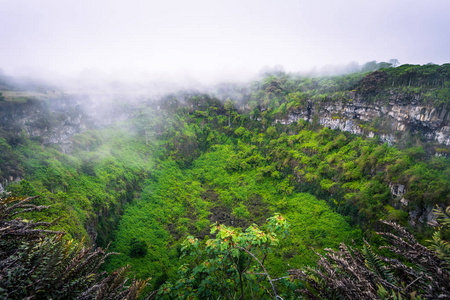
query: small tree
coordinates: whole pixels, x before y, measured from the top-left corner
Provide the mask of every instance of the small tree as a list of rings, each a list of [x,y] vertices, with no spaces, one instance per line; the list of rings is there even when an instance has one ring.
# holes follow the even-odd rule
[[[154,139],[155,135],[156,136],[158,124],[160,124],[162,116],[161,117],[162,111],[157,111],[151,107],[146,106],[142,106],[137,112],[134,119],[135,124],[138,129],[143,131],[145,136],[146,146],[150,142],[148,141]]]
[[[233,101],[229,98],[227,98],[224,105],[226,112],[227,110],[228,116],[228,125],[229,129],[231,125],[231,112],[232,112],[234,108],[235,102]]]
[[[280,238],[284,238],[287,233],[288,224],[282,216],[278,214],[268,220],[267,230],[262,230],[254,224],[242,232],[235,228],[216,224],[211,226],[211,234],[216,234],[214,239],[206,239],[203,243],[191,236],[184,241],[181,248],[182,256],[191,258],[190,262],[181,266],[178,272],[180,279],[174,284],[167,282],[159,289],[158,294],[167,299],[216,299],[220,297],[228,299],[261,299],[269,297],[273,299],[281,298],[278,294],[275,283],[278,279],[272,279],[264,265],[265,260],[272,247],[276,246]]]

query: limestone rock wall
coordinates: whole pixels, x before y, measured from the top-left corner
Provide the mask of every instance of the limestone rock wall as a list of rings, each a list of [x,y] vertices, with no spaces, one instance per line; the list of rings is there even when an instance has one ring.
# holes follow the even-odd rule
[[[449,113],[448,108],[436,108],[431,106],[421,105],[416,102],[400,101],[392,101],[381,103],[370,103],[360,98],[350,101],[342,101],[330,102],[319,105],[315,104],[310,101],[302,108],[290,112],[286,118],[275,120],[283,124],[288,124],[299,121],[301,119],[311,122],[316,118],[320,124],[327,127],[370,137],[378,135],[382,141],[394,144],[406,133],[413,135],[418,135],[429,141],[434,142],[448,146],[450,145],[450,125],[448,121],[448,117]]]
[[[88,129],[96,128],[108,125],[118,121],[123,121],[129,118],[132,114],[131,109],[125,109],[112,95],[68,95],[61,92],[49,95],[43,94],[38,97],[30,98],[26,98],[21,101],[0,101],[0,131],[6,132],[9,136],[18,136],[24,133],[32,138],[38,138],[43,145],[58,145],[62,151],[67,153],[71,150],[72,142],[72,138],[75,134],[83,132]]]
[[[89,119],[80,107],[70,99],[62,98],[57,98],[49,100],[37,100],[29,99],[23,103],[11,102],[0,102],[0,129],[11,135],[17,136],[25,133],[27,135],[32,138],[39,138],[42,144],[52,144],[59,145],[63,151],[67,151],[71,143],[70,138],[75,134],[86,130],[89,122]]]

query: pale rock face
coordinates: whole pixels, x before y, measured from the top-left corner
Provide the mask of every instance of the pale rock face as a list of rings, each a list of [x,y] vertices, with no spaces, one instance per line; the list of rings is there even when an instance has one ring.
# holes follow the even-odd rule
[[[3,106],[0,110],[0,128],[18,135],[24,133],[31,137],[39,137],[43,144],[52,144],[59,145],[64,152],[72,145],[70,138],[75,134],[84,131],[87,127],[83,119],[83,111],[76,107],[76,103],[72,103],[66,99],[52,99],[52,102],[38,101],[20,104],[14,104]]]
[[[391,182],[389,185],[389,187],[391,191],[391,193],[394,197],[403,198],[406,192],[405,186],[402,184],[398,184]]]
[[[425,226],[423,225],[432,226],[436,226],[436,217],[433,213],[433,207],[427,207],[423,208],[418,208],[409,212],[409,223],[413,226]]]
[[[393,135],[381,134],[380,137],[381,141],[385,142],[390,146],[394,145],[396,140],[394,136]]]
[[[319,123],[324,126],[333,129],[337,129],[343,131],[350,132],[354,134],[361,135],[362,133],[362,129],[354,124],[351,120],[332,119],[324,118],[319,118]]]
[[[86,95],[74,97],[69,97],[62,94],[49,99],[31,100],[25,103],[4,103],[0,107],[0,129],[10,132],[16,135],[24,133],[31,137],[39,137],[42,144],[49,144],[58,145],[63,152],[70,152],[72,145],[72,137],[76,134],[86,131],[86,130],[111,124],[117,121],[122,121],[127,119],[131,116],[128,110],[114,104],[98,102],[96,98]]]
[[[301,119],[311,122],[314,116],[317,116],[320,124],[327,127],[370,137],[379,136],[381,140],[391,145],[395,144],[398,138],[405,133],[409,133],[413,135],[420,135],[430,141],[450,146],[450,127],[448,124],[448,111],[444,108],[438,109],[430,106],[417,105],[413,103],[404,103],[408,102],[399,96],[396,97],[401,100],[390,101],[389,103],[379,104],[367,103],[356,97],[355,101],[347,102],[338,101],[325,103],[318,107],[311,102],[305,107],[292,112],[284,119],[274,120],[283,124],[290,124]],[[378,126],[364,127],[365,123],[372,122],[376,120],[380,121]]]
[[[403,197],[400,201],[400,203],[404,206],[408,206],[409,202],[409,201],[404,198]]]
[[[447,145],[450,145],[450,126],[443,126],[443,127],[436,131],[435,134],[436,139],[439,143]]]
[[[306,107],[290,113],[285,120],[274,120],[283,124],[290,124],[301,119],[311,122],[316,115],[320,124],[327,127],[369,137],[371,138],[377,136],[389,145],[394,145],[403,134],[419,135],[432,142],[436,142],[446,146],[450,146],[450,126],[448,122],[449,112],[444,108],[437,108],[409,103],[405,101],[391,101],[386,104],[380,105],[368,103],[356,99],[355,101],[344,103],[339,101],[328,103],[319,108],[310,102]],[[431,226],[435,217],[432,213],[432,206],[424,209],[417,209],[410,212],[410,223],[415,226],[421,224]],[[396,183],[390,183],[391,194],[397,207],[410,205],[406,196],[406,189],[404,185]],[[377,119],[379,126],[363,126],[367,122],[372,122]],[[445,155],[440,152],[435,155]]]
[[[405,198],[405,195],[407,191],[405,187],[405,185],[392,182],[390,182],[389,185],[392,197],[397,200],[400,205],[405,207],[409,205],[409,201]]]

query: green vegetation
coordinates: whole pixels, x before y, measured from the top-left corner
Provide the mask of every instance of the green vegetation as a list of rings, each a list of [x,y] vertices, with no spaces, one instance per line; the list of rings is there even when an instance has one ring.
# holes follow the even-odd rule
[[[191,298],[206,299],[216,298],[222,296],[230,299],[238,297],[242,299],[262,299],[266,297],[274,298],[278,296],[276,287],[278,279],[271,279],[263,263],[270,252],[287,234],[288,225],[285,219],[278,214],[268,219],[267,231],[263,231],[254,224],[241,233],[235,228],[215,224],[211,228],[211,234],[215,235],[216,239],[209,239],[204,243],[200,243],[198,239],[190,236],[183,242],[181,250],[183,257],[187,255],[191,258],[190,264],[183,264],[178,271],[179,279],[175,284],[167,283],[160,288],[158,294],[167,299],[187,299]]]
[[[318,249],[324,246],[337,247],[340,241],[347,239],[360,239],[360,232],[351,228],[342,216],[331,211],[325,201],[320,201],[310,194],[296,193],[290,190],[287,181],[277,177],[258,175],[258,170],[250,169],[245,171],[233,170],[236,164],[242,165],[236,155],[240,153],[233,150],[233,145],[216,145],[212,151],[201,156],[193,162],[191,168],[182,170],[174,161],[162,164],[152,173],[140,198],[127,208],[120,222],[112,247],[123,255],[111,258],[110,266],[114,268],[129,264],[133,266],[133,270],[140,276],[147,277],[151,275],[158,284],[168,278],[173,278],[180,264],[178,258],[181,239],[189,234],[194,234],[197,238],[204,239],[209,232],[209,226],[215,222],[247,228],[253,223],[261,225],[275,212],[283,213],[291,225],[289,237],[283,239],[279,251],[268,258],[269,263],[267,267],[276,275],[283,274],[287,269],[286,260],[296,264],[306,264],[314,262],[314,254],[310,247]],[[141,241],[150,247],[146,256],[137,257],[132,254],[135,248],[135,237],[139,237]]]
[[[431,64],[422,66],[418,65],[403,65],[394,68],[381,64],[368,69],[377,71],[338,76],[320,77],[315,78],[298,76],[282,73],[268,76],[259,82],[255,82],[249,92],[249,97],[241,103],[242,108],[252,111],[249,115],[264,117],[270,115],[274,117],[282,117],[286,112],[307,106],[309,102],[313,104],[336,101],[351,102],[357,99],[368,102],[381,104],[399,98],[408,101],[415,101],[422,104],[429,104],[439,107],[448,107],[450,96],[450,64],[437,65]],[[393,94],[398,97],[392,98]],[[261,109],[265,111],[261,114]]]
[[[305,270],[290,270],[291,279],[300,279],[304,284],[304,288],[298,291],[307,299],[444,299],[450,297],[450,246],[449,241],[442,238],[441,234],[448,235],[450,220],[450,205],[445,212],[441,209],[435,210],[441,226],[434,234],[430,249],[418,243],[413,236],[400,226],[391,222],[384,221],[382,222],[396,232],[378,232],[387,241],[386,245],[379,248],[389,250],[394,259],[378,255],[369,243],[365,242],[361,250],[342,244],[339,251],[329,250],[325,256],[319,255],[320,259],[316,267]]]
[[[183,263],[178,260],[181,239],[189,234],[203,240],[208,233],[208,227],[215,222],[245,228],[254,223],[261,225],[275,212],[282,213],[291,225],[291,233],[275,254],[267,258],[267,268],[279,277],[287,270],[287,261],[292,265],[312,264],[315,259],[311,247],[318,250],[324,247],[338,247],[339,242],[353,238],[359,239],[360,234],[352,230],[349,224],[360,225],[369,237],[377,220],[381,218],[407,224],[407,210],[449,201],[448,196],[449,160],[442,157],[428,158],[420,147],[402,150],[382,144],[376,139],[366,139],[328,129],[312,130],[314,126],[303,122],[289,126],[273,125],[265,126],[243,114],[227,111],[221,103],[207,96],[195,96],[186,100],[191,109],[176,107],[167,110],[169,115],[175,115],[178,119],[170,130],[162,134],[169,159],[161,160],[145,184],[146,188],[139,199],[128,207],[119,225],[113,245],[122,255],[111,259],[110,267],[131,264],[140,276],[153,276],[157,286],[167,279],[175,280],[177,268]],[[404,207],[392,199],[389,186],[391,182],[405,185],[409,207]],[[136,235],[150,248],[146,255],[136,258],[131,255]],[[434,186],[430,190],[424,186]],[[175,98],[169,98],[172,104]]]
[[[143,290],[148,280],[134,280],[125,287],[129,267],[125,267],[109,275],[100,272],[99,269],[108,255],[100,248],[86,247],[82,244],[62,239],[64,232],[48,230],[52,223],[31,220],[18,217],[30,212],[39,212],[48,208],[47,206],[38,206],[29,203],[37,197],[27,198],[4,197],[0,194],[0,298],[5,299],[124,299],[136,299]]]
[[[224,102],[213,96],[191,92],[164,96],[157,104],[150,102],[127,108],[133,114],[128,120],[73,136],[70,152],[64,153],[55,146],[43,145],[39,138],[30,138],[22,128],[0,131],[0,181],[13,195],[22,197],[40,195],[29,203],[35,206],[51,206],[43,212],[29,211],[22,215],[27,219],[39,218],[45,223],[61,217],[51,230],[68,232],[62,239],[45,240],[50,249],[63,249],[73,238],[76,242],[105,247],[111,242],[111,249],[122,254],[108,257],[103,269],[110,271],[130,265],[140,279],[152,278],[150,290],[158,291],[160,297],[205,298],[224,295],[248,298],[272,297],[276,294],[291,297],[294,288],[305,288],[284,278],[289,269],[316,265],[317,253],[325,255],[324,248],[338,249],[340,243],[354,240],[358,255],[379,264],[371,249],[383,243],[374,232],[380,227],[378,220],[383,219],[409,227],[409,214],[422,213],[437,204],[450,204],[450,163],[445,146],[438,146],[440,156],[428,156],[425,145],[405,143],[402,148],[383,145],[377,137],[369,139],[319,126],[316,115],[311,122],[301,121],[287,125],[274,122],[297,109],[323,105],[331,101],[386,101],[392,94],[423,103],[431,103],[440,108],[448,106],[449,66],[402,66],[395,68],[376,63],[367,67],[371,72],[321,78],[306,78],[281,73],[268,76],[243,90],[238,101],[230,97]],[[43,108],[44,116],[33,123],[37,129],[57,127],[58,115]],[[431,231],[421,223],[411,228],[419,241],[431,238]],[[406,203],[392,196],[391,187],[404,186]],[[445,243],[435,235],[435,253],[446,253]],[[378,119],[362,125],[378,131]],[[394,290],[382,285],[389,295]],[[375,294],[383,291],[374,286]]]
[[[52,205],[47,214],[48,220],[63,217],[57,228],[63,229],[72,237],[80,240],[85,236],[89,238],[87,230],[90,227],[98,233],[96,243],[104,247],[109,243],[110,235],[125,204],[131,201],[141,189],[141,183],[154,163],[150,154],[158,152],[152,150],[152,145],[148,146],[144,144],[124,128],[122,128],[118,127],[106,129],[102,131],[90,131],[74,137],[74,149],[71,154],[65,154],[51,147],[43,147],[35,141],[28,139],[14,149],[15,160],[10,160],[17,168],[25,173],[25,179],[16,184],[12,184],[8,188],[15,196],[27,196],[40,195],[39,199],[34,201],[37,205]]]

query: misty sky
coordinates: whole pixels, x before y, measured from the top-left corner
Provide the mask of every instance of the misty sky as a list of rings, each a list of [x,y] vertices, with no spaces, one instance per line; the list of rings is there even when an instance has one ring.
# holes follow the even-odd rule
[[[39,72],[58,74],[77,74],[94,70],[111,74],[127,74],[143,72],[157,74],[191,74],[205,78],[220,74],[244,74],[248,72],[256,72],[265,66],[283,65],[286,71],[299,71],[331,64],[344,64],[354,61],[362,63],[372,60],[383,61],[396,58],[402,63],[424,64],[430,62],[441,64],[450,61],[450,0],[379,0],[373,1],[305,0],[234,0],[218,1],[212,0],[166,1],[60,0],[0,0],[0,68],[8,74],[19,74]]]

